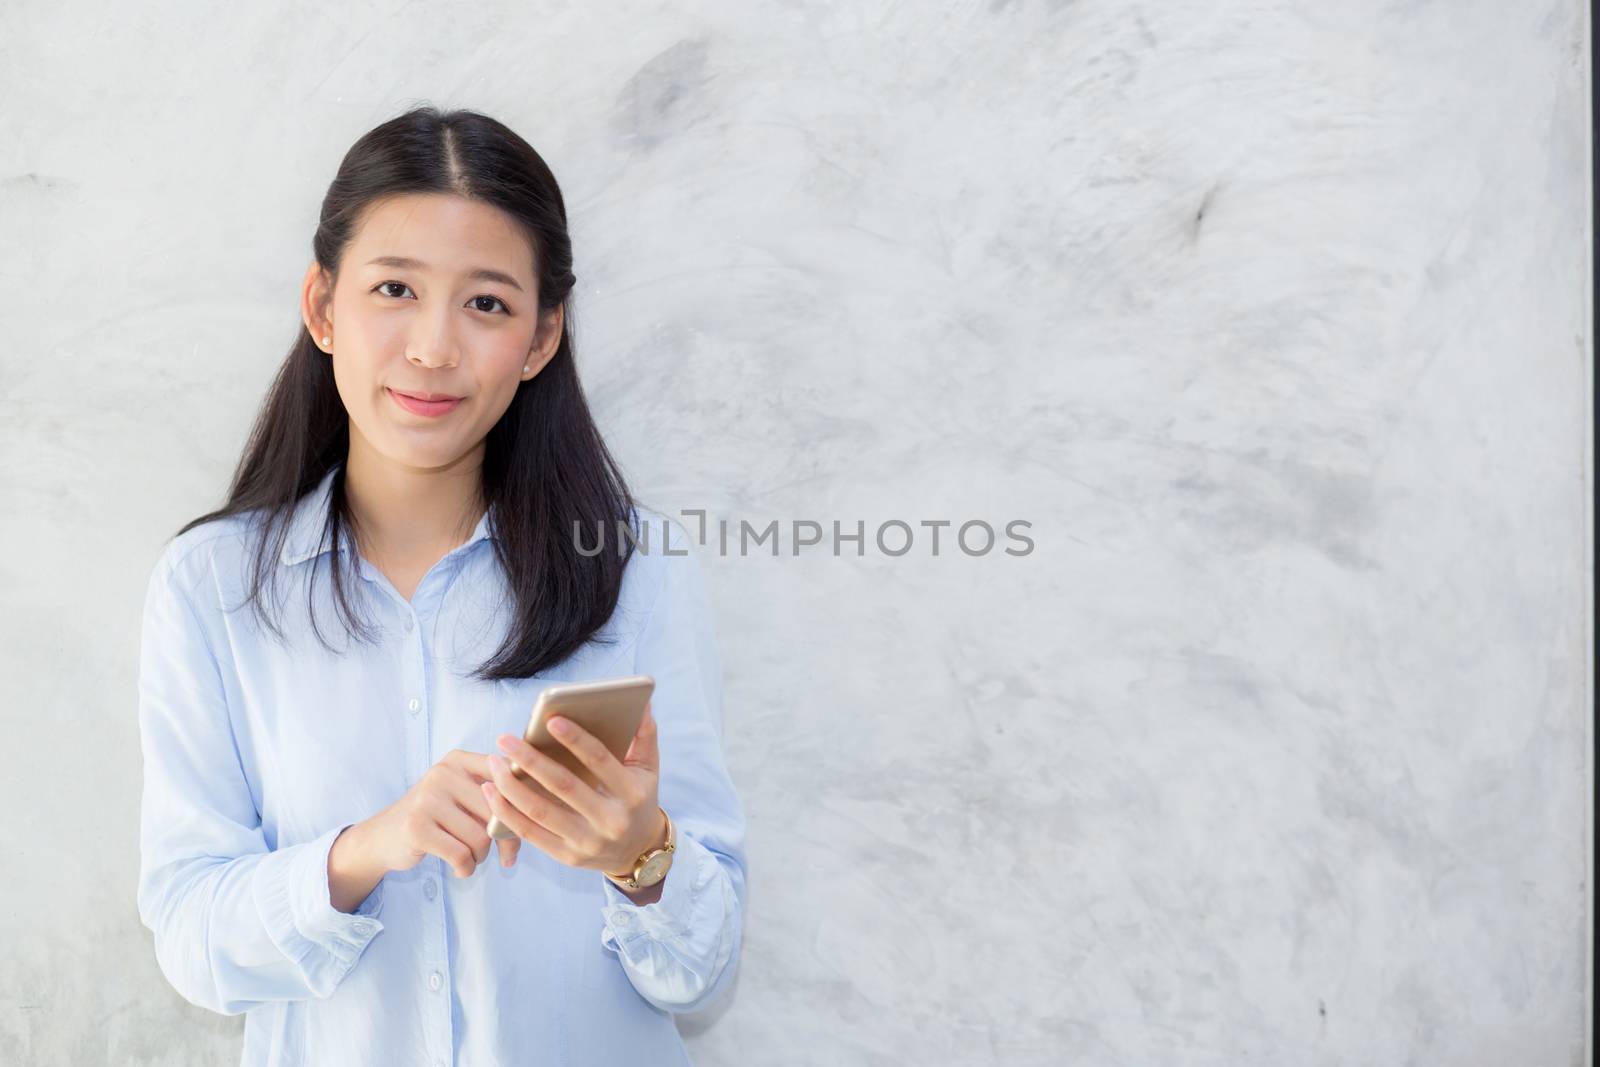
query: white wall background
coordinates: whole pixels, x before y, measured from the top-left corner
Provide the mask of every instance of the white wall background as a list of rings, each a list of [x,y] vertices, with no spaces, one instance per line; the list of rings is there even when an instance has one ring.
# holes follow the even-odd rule
[[[752,880],[745,953],[732,1006],[682,1023],[697,1064],[1571,1065],[1581,1063],[1587,1026],[1591,658],[1588,28],[1580,1],[957,3],[89,5],[9,3],[0,36],[0,431],[3,724],[0,1057],[5,1064],[215,1064],[235,1061],[240,1022],[191,1008],[164,984],[134,906],[139,766],[134,683],[142,586],[164,536],[219,501],[258,400],[299,325],[295,303],[318,201],[348,143],[413,102],[473,107],[509,122],[544,154],[565,186],[577,245],[579,356],[602,423],[647,501],[733,521],[1030,520],[1030,556],[932,554],[707,558],[726,658],[729,761],[749,815]]]

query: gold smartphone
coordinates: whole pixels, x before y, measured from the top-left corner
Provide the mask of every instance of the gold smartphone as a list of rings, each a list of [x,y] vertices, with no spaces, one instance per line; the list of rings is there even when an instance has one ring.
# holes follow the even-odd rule
[[[549,733],[546,724],[551,717],[558,715],[571,720],[601,741],[619,761],[623,759],[640,726],[656,682],[648,674],[591,682],[563,683],[544,688],[535,703],[523,738],[528,744],[549,756],[591,787],[600,786],[597,777],[569,748]],[[491,838],[503,839],[517,834],[492,814],[486,828]],[[541,794],[551,796],[545,788],[512,761],[508,760],[513,774]]]

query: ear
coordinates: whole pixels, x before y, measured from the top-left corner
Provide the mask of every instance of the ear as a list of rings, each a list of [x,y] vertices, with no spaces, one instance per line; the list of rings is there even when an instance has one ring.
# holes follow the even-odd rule
[[[328,346],[322,345],[321,340],[324,336],[332,336],[332,280],[317,261],[313,260],[303,277],[301,300],[302,319],[315,344],[324,351],[328,351]]]
[[[536,376],[555,354],[559,347],[564,327],[564,303],[544,313],[526,364],[530,368],[529,379]]]

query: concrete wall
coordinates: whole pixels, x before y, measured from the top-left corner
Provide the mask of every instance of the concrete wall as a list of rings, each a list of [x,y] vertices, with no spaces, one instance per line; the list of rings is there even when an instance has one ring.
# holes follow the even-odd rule
[[[163,537],[219,499],[263,389],[299,325],[295,300],[319,198],[350,141],[415,101],[475,108],[507,121],[545,154],[566,189],[577,247],[579,358],[608,437],[649,503],[784,530],[783,556],[707,553],[726,665],[728,758],[749,816],[752,881],[743,964],[729,1009],[681,1022],[697,1064],[1577,1065],[1586,1026],[1592,716],[1588,23],[1579,1],[878,4],[94,6],[75,2],[11,5],[0,44],[0,214],[7,334],[0,347],[3,724],[0,1062],[22,1064],[216,1064],[236,1059],[240,1021],[192,1009],[163,982],[134,906],[139,765],[134,684],[142,587]],[[968,556],[951,539],[971,519],[1001,534],[990,552]],[[912,528],[912,549],[892,556],[873,537],[891,519]],[[824,545],[788,554],[794,519],[820,523]],[[1026,520],[1032,551],[1007,556],[1009,521]],[[868,536],[832,554],[831,523]]]

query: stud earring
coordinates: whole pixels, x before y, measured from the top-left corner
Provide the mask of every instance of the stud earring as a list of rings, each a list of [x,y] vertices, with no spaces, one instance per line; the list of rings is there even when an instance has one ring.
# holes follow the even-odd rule
[[[325,335],[322,337],[321,342],[324,347],[331,345],[331,337]]]
[[[530,367],[526,364],[523,368],[523,372],[526,373],[530,371]]]

